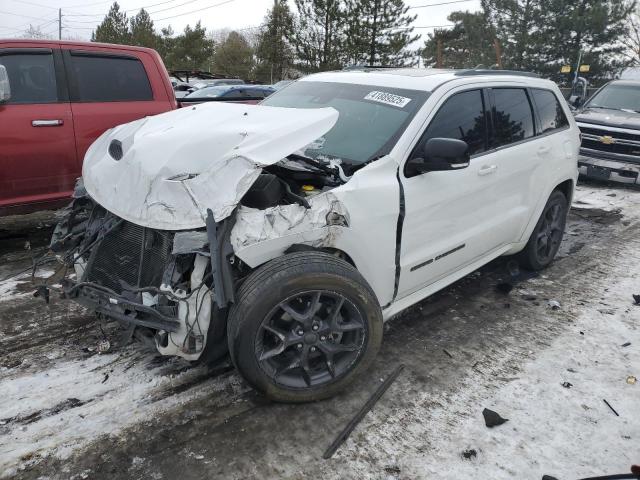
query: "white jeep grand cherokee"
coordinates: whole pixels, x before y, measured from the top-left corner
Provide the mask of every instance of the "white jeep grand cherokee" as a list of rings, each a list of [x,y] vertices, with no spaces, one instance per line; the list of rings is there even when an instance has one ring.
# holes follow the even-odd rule
[[[334,395],[365,370],[380,348],[384,321],[499,256],[517,254],[525,267],[541,270],[552,261],[560,245],[577,172],[579,131],[557,87],[551,82],[515,72],[367,69],[311,75],[284,88],[258,105],[207,103],[135,121],[107,131],[90,148],[69,214],[55,231],[51,246],[74,274],[63,280],[64,295],[87,306],[103,318],[116,319],[152,339],[160,353],[209,362],[230,353],[234,365],[251,385],[276,401],[310,401]]]

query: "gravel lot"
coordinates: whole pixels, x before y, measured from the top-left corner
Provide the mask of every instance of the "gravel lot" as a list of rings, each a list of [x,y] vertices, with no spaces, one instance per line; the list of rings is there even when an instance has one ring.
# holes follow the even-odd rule
[[[632,379],[640,376],[640,306],[633,305],[632,294],[640,292],[640,191],[587,184],[579,186],[558,260],[538,276],[510,274],[509,259],[499,259],[387,323],[382,351],[370,371],[347,392],[329,401],[297,406],[269,403],[253,392],[226,362],[208,369],[179,359],[161,357],[140,343],[121,344],[116,324],[100,326],[81,308],[52,296],[50,306],[32,295],[29,273],[5,278],[29,267],[32,256],[42,252],[56,217],[50,213],[0,220],[0,337],[0,478],[102,479],[302,478],[461,479],[540,479],[544,473],[563,479],[628,472],[631,463],[640,463],[640,385]],[[322,453],[387,375],[402,363],[406,369],[331,460],[322,460]],[[486,406],[510,421],[491,430],[484,425],[481,412]],[[516,287],[508,294],[497,292],[496,284],[510,280]],[[101,355],[96,345],[106,336],[113,348]],[[35,277],[45,277],[51,270],[43,267]],[[558,301],[561,308],[552,310],[548,300]],[[602,400],[605,398],[617,412],[617,417]]]

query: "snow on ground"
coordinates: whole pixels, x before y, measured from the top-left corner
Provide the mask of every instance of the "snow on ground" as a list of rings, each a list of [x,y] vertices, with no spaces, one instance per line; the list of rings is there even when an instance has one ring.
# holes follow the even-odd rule
[[[556,264],[540,276],[518,284],[509,297],[497,297],[492,288],[500,274],[477,272],[433,304],[454,303],[441,314],[428,314],[428,302],[407,313],[408,321],[395,320],[388,325],[385,344],[372,372],[339,398],[311,405],[273,405],[241,399],[250,390],[227,364],[211,370],[176,359],[161,358],[135,342],[98,355],[94,349],[102,334],[87,312],[54,299],[48,308],[41,299],[29,299],[28,273],[0,283],[0,478],[134,478],[174,478],[179,474],[189,478],[298,478],[489,479],[540,479],[544,473],[565,480],[601,474],[626,472],[632,463],[640,463],[640,383],[627,383],[627,377],[640,378],[640,306],[632,305],[631,293],[640,293],[640,191],[590,185],[578,187],[574,200],[575,216],[568,226],[567,239]],[[329,462],[320,459],[321,453],[361,406],[385,369],[400,362],[407,364],[405,371]],[[510,421],[491,430],[484,425],[481,412],[486,406]],[[561,309],[552,311],[545,302],[558,299]],[[607,399],[620,415],[611,412],[602,399]],[[454,357],[441,354],[443,344]],[[536,294],[536,303],[524,299]],[[102,462],[113,465],[99,471]],[[517,336],[526,334],[530,345]]]
[[[640,196],[637,190],[609,187],[604,187],[600,185],[596,185],[582,184],[577,187],[574,193],[573,204],[573,208],[582,209],[588,208],[592,209],[596,208],[608,211],[624,208],[628,210],[640,206]]]
[[[634,256],[627,256],[613,273],[616,279],[602,295],[603,308],[599,310],[590,306],[577,310],[574,327],[556,339],[551,346],[527,364],[519,376],[494,392],[486,393],[483,383],[469,383],[462,392],[431,413],[432,431],[441,426],[447,434],[428,457],[405,458],[402,464],[410,477],[451,479],[470,478],[504,479],[523,478],[541,478],[545,473],[564,479],[628,472],[631,464],[640,462],[640,384],[627,383],[627,377],[640,377],[640,361],[638,355],[640,344],[640,306],[631,306],[631,292],[640,292],[640,241],[633,242]],[[510,421],[490,430],[484,425],[481,410],[486,407],[496,411]],[[477,457],[467,460],[461,455],[462,450],[477,450]],[[605,398],[621,416],[616,416],[605,403]],[[568,381],[572,386],[568,389],[561,385]],[[613,311],[609,306],[623,307]],[[621,346],[630,341],[630,347]]]
[[[136,345],[128,351],[111,354],[96,354],[80,362],[76,360],[57,362],[50,368],[27,375],[2,380],[2,400],[4,406],[0,414],[0,435],[5,439],[0,444],[0,478],[8,478],[16,473],[20,460],[52,455],[63,459],[83,445],[99,436],[114,433],[129,425],[138,423],[189,400],[225,389],[241,391],[244,387],[233,376],[224,376],[216,381],[205,381],[190,391],[188,396],[167,395],[165,391],[212,376],[204,367],[160,375],[158,368],[147,369],[136,351],[140,346]],[[0,373],[0,378],[8,373],[8,369]],[[22,467],[31,463],[27,460]]]

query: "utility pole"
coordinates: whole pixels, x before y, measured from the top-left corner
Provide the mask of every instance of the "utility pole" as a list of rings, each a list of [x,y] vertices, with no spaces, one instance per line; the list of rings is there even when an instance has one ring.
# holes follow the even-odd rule
[[[58,23],[59,24],[58,26],[59,40],[61,40],[62,24],[62,17],[61,8],[59,8]]]

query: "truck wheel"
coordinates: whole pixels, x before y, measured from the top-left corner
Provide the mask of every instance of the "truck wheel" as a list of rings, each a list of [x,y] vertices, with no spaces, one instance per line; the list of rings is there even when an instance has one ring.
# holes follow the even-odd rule
[[[378,352],[382,340],[383,326],[381,310],[373,291],[356,269],[346,262],[332,255],[320,252],[298,252],[276,258],[252,273],[239,290],[234,304],[229,313],[228,326],[229,351],[234,365],[249,384],[272,400],[287,402],[308,402],[330,397],[342,390],[367,368]]]
[[[540,270],[548,266],[553,260],[560,246],[564,232],[568,210],[568,203],[566,197],[562,192],[555,190],[550,196],[525,248],[520,254],[520,262],[522,266],[531,270]]]

